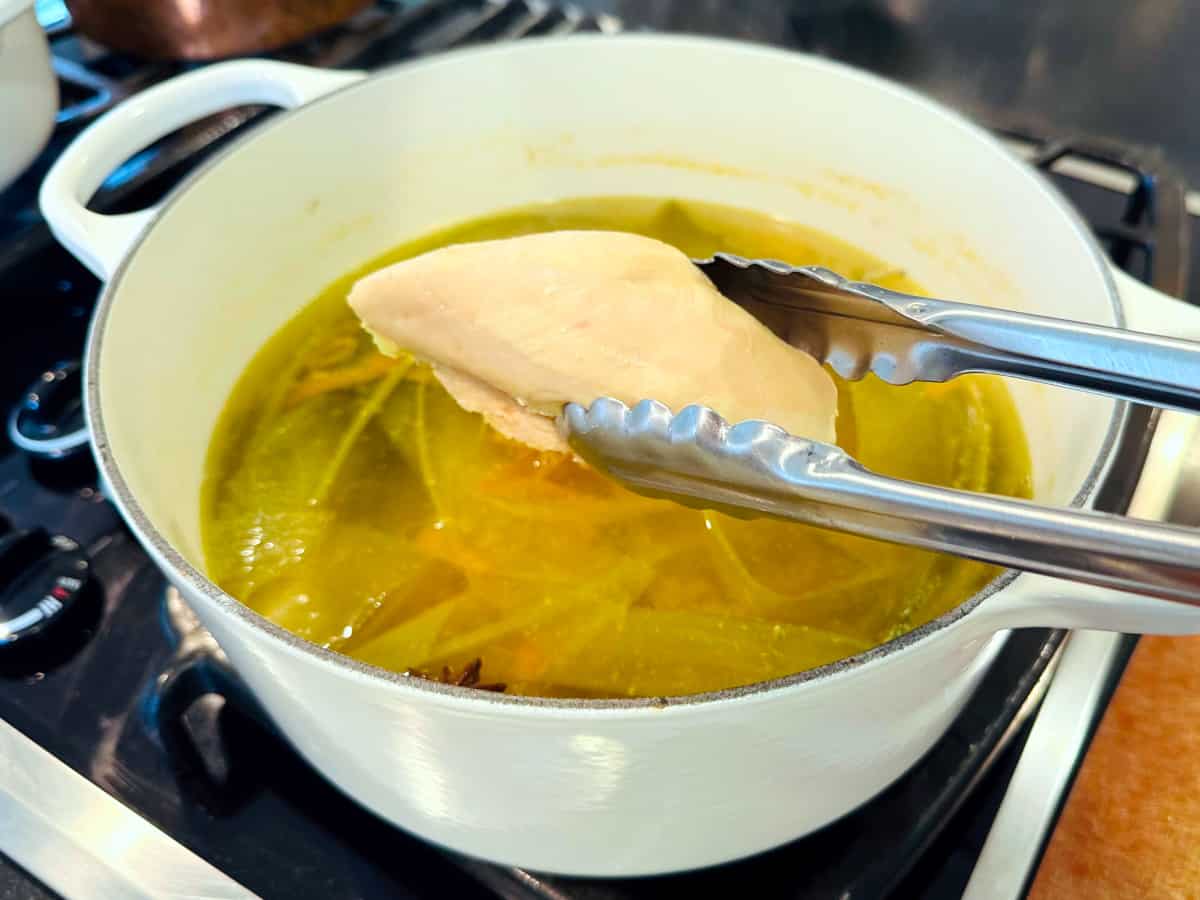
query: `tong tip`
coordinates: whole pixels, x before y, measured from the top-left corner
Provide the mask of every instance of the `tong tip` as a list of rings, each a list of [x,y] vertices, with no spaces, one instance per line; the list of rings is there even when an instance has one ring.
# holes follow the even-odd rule
[[[610,471],[621,470],[674,469],[713,477],[731,463],[751,463],[761,471],[780,471],[799,455],[809,463],[846,455],[836,446],[793,436],[778,426],[762,420],[748,420],[731,424],[712,408],[694,403],[675,413],[662,402],[646,398],[631,407],[612,397],[600,397],[587,406],[577,403],[567,403],[558,422],[561,434],[578,454],[588,461]]]

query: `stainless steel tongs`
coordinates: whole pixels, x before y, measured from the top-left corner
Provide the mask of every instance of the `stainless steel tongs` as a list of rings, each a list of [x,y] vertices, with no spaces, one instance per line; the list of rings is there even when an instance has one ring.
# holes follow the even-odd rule
[[[1200,531],[1086,510],[1048,507],[1037,503],[910,482],[872,473],[836,446],[790,435],[768,422],[727,423],[713,410],[693,405],[677,413],[648,398],[631,409],[611,398],[601,398],[588,407],[568,403],[560,424],[570,444],[584,459],[641,493],[740,515],[767,515],[1097,585],[1200,605]],[[852,380],[872,372],[891,384],[944,380],[969,372],[989,372],[1063,385],[1161,407],[1200,413],[1200,344],[1057,319],[902,294],[868,284],[850,282],[827,269],[719,254],[697,263],[725,296],[747,309],[780,336]]]

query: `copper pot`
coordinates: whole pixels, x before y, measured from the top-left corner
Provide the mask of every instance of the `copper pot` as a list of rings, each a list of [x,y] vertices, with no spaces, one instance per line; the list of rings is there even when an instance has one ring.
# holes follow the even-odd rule
[[[66,0],[77,31],[109,47],[149,59],[205,60],[274,50],[342,22],[373,2],[373,0]]]

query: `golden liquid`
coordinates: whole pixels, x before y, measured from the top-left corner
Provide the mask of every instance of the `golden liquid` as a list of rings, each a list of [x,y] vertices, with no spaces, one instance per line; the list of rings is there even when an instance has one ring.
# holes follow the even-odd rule
[[[237,384],[211,440],[201,521],[210,575],[222,588],[271,619],[310,641],[390,669],[456,674],[480,658],[482,682],[503,682],[510,693],[576,697],[669,696],[724,688],[791,674],[860,652],[929,621],[968,597],[996,573],[986,565],[778,521],[742,520],[639,497],[561,454],[540,454],[507,440],[458,406],[424,368],[380,356],[344,301],[352,282],[366,271],[446,244],[557,229],[600,228],[638,232],[670,242],[694,258],[718,250],[829,267],[848,276],[919,294],[921,288],[879,260],[809,228],[726,207],[651,199],[577,199],[497,214],[409,243],[330,286],[262,348]],[[1007,389],[999,379],[972,375],[944,385],[887,386],[873,378],[839,385],[839,443],[868,467],[893,476],[980,491],[1028,497],[1031,460]]]

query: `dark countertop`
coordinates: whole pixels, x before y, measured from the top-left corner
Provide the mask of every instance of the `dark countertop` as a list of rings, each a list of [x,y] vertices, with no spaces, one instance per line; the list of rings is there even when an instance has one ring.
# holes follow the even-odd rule
[[[668,30],[727,35],[804,49],[855,64],[914,86],[963,111],[994,118],[1011,115],[1031,124],[1049,123],[1131,143],[1160,146],[1191,183],[1200,185],[1200,115],[1193,114],[1200,100],[1200,0],[879,0],[577,0],[579,5],[618,14],[626,23]]]
[[[57,895],[51,892],[39,882],[34,880],[27,872],[17,866],[7,857],[0,855],[0,900],[58,900]]]

